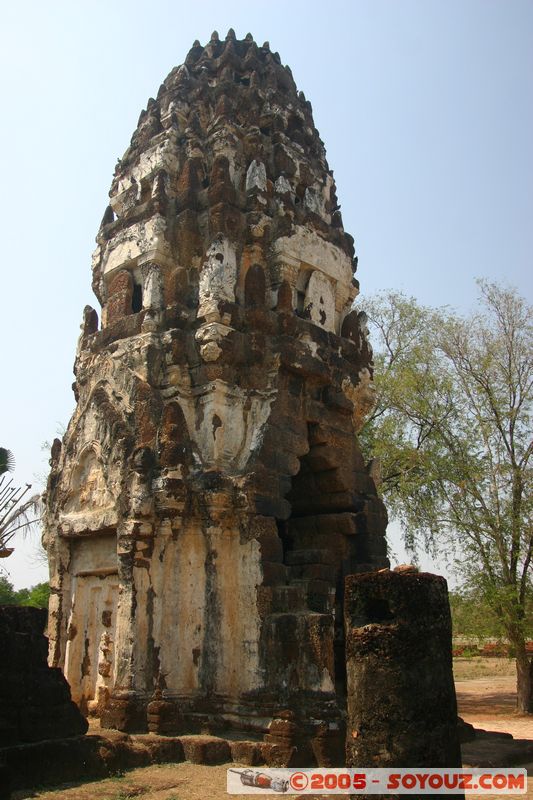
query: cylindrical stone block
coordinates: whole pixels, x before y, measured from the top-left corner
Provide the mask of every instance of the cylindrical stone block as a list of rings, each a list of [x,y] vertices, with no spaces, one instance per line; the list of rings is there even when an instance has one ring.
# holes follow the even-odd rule
[[[347,576],[345,587],[345,612],[348,709],[346,750],[347,765],[353,767],[457,767],[462,764],[457,731],[457,710],[452,668],[451,623],[446,580],[442,577],[425,573],[399,574],[388,570]]]

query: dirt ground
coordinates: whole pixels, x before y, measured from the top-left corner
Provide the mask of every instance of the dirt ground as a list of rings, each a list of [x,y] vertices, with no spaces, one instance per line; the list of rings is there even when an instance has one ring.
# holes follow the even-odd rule
[[[517,716],[515,712],[515,666],[512,660],[504,658],[483,658],[458,658],[454,660],[454,674],[458,706],[460,716],[475,727],[511,733],[515,738],[524,738],[533,739],[533,723],[530,718]]]
[[[229,796],[226,792],[226,770],[231,765],[203,766],[185,762],[137,769],[115,778],[79,785],[65,786],[52,791],[35,791],[31,793],[15,793],[13,800],[94,800],[198,800],[226,800]],[[459,712],[466,721],[484,729],[510,732],[515,738],[533,738],[533,721],[529,718],[517,716],[514,710],[514,666],[506,659],[457,659],[454,666]],[[528,787],[527,800],[533,800],[533,763],[528,768]],[[330,798],[346,798],[347,795],[323,795]],[[484,795],[485,800],[506,795]],[[473,800],[481,795],[467,794],[468,800]]]

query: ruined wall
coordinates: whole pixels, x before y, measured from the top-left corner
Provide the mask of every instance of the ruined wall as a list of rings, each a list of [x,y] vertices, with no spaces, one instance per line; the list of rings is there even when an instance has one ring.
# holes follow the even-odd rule
[[[60,669],[48,667],[46,639],[43,632],[46,624],[46,610],[14,606],[0,606],[0,650],[2,657],[0,664],[0,749],[20,744],[80,735],[87,731],[87,722],[71,700],[69,687]]]
[[[75,365],[77,407],[62,442],[54,442],[47,498],[46,541],[51,565],[51,661],[63,667],[79,703],[101,716],[105,724],[129,730],[146,727],[149,702],[169,702],[186,725],[213,728],[224,724],[265,731],[279,712],[294,709],[338,731],[345,705],[343,589],[346,574],[386,564],[386,514],[358,448],[356,430],[371,400],[371,353],[357,313],[349,309],[357,291],[353,242],[343,228],[333,180],[308,102],[275,52],[230,31],[223,42],[215,34],[204,48],[196,42],[182,66],[173,70],[142,114],[128,150],[118,162],[93,261],[93,287],[102,306],[100,331],[95,310],[86,307]]]

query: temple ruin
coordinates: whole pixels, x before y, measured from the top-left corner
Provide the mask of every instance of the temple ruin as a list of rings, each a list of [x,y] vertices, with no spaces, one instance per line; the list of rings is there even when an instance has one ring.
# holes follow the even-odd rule
[[[75,364],[76,408],[62,442],[54,441],[47,498],[45,542],[51,563],[50,663],[62,668],[83,711],[99,716],[103,726],[128,731],[174,732],[235,729],[282,744],[300,743],[300,753],[326,764],[333,750],[343,749],[347,699],[343,584],[347,575],[386,567],[386,512],[357,444],[357,429],[372,402],[372,360],[363,318],[351,307],[358,290],[353,239],[344,231],[335,185],[308,101],[268,43],[258,47],[250,35],[239,41],[231,29],[224,40],[214,33],[205,48],[196,41],[182,65],[172,71],[141,115],[129,147],[117,164],[93,259],[93,288],[101,307],[101,326],[96,311],[86,306]]]

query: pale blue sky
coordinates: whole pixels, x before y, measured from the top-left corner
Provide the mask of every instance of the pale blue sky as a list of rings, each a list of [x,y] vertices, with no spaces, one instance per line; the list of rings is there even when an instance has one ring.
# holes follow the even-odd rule
[[[116,160],[126,149],[140,112],[172,67],[182,61],[195,38],[206,44],[214,28],[223,36],[231,26],[241,38],[249,31],[260,44],[268,39],[313,104],[315,122],[326,145],[330,167],[334,170],[346,229],[355,237],[362,294],[385,288],[400,288],[426,304],[450,304],[464,310],[475,301],[475,276],[510,282],[532,300],[533,190],[533,2],[522,0],[365,0],[317,2],[188,2],[103,0],[42,2],[35,0],[4,6],[0,36],[0,78],[4,120],[1,127],[3,252],[1,310],[4,389],[1,394],[0,444],[10,447],[17,457],[17,478],[22,482],[47,469],[40,446],[67,422],[73,407],[71,371],[83,305],[96,303],[90,288],[90,258]],[[4,563],[18,587],[42,580],[42,572],[31,565],[30,544]]]

